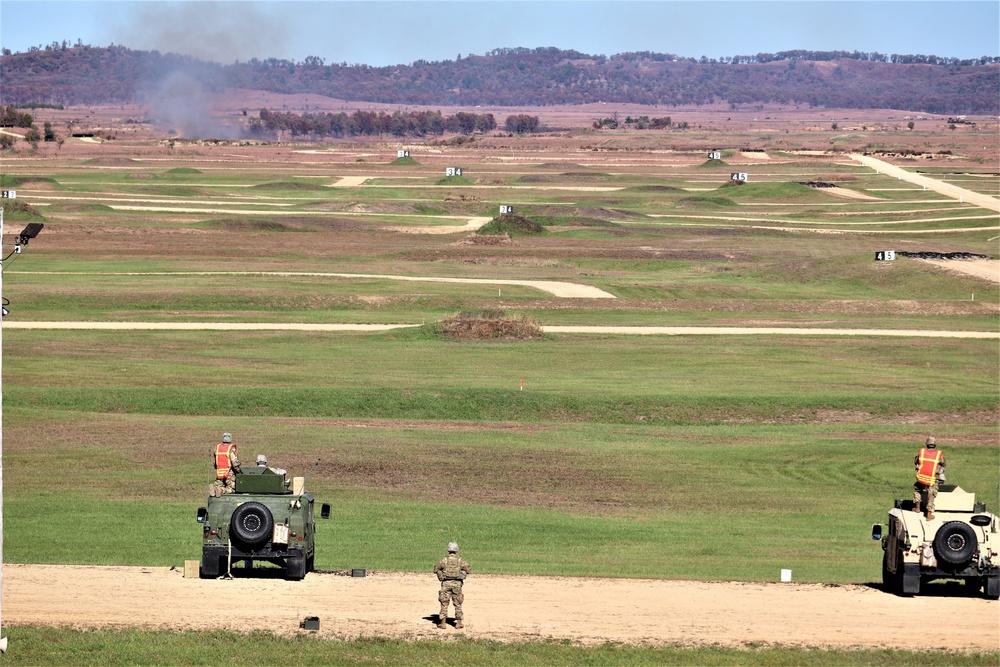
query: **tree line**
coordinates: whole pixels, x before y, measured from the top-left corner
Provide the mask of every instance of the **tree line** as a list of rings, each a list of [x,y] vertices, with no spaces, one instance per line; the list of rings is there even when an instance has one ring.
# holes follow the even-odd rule
[[[0,126],[7,127],[15,127],[28,128],[32,127],[34,120],[32,114],[25,112],[19,112],[13,105],[7,105],[0,108]]]
[[[684,58],[671,54],[635,52],[604,56],[550,48],[496,49],[485,55],[469,55],[452,60],[380,67],[345,63],[331,64],[314,55],[300,62],[272,58],[221,65],[174,54],[131,50],[125,47],[59,46],[0,57],[0,102],[22,106],[31,103],[70,104],[122,103],[140,101],[158,81],[178,70],[197,82],[204,91],[219,92],[231,87],[287,94],[310,93],[336,98],[390,104],[476,106],[516,106],[615,102],[665,106],[795,104],[833,108],[885,108],[951,115],[1000,113],[1000,57],[988,56],[965,60],[928,55],[883,54],[875,52],[798,50],[714,58]]]
[[[479,114],[466,112],[459,112],[453,115],[444,115],[439,111],[378,112],[358,110],[352,113],[313,113],[275,112],[268,109],[261,109],[258,116],[249,120],[248,132],[251,137],[261,138],[278,136],[286,132],[292,137],[331,137],[376,136],[389,135],[397,137],[413,136],[418,137],[441,135],[447,132],[467,135],[487,133],[497,128],[497,123],[492,113]],[[537,116],[518,115],[508,117],[505,124],[507,130],[513,132],[535,132],[538,128],[539,120]]]

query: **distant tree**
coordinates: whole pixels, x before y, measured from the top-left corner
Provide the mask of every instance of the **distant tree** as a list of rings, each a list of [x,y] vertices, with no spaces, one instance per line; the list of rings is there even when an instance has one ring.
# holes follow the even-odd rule
[[[526,114],[513,115],[508,116],[505,122],[505,128],[508,132],[521,133],[528,133],[537,131],[539,123],[539,116],[530,116]]]
[[[0,134],[0,150],[7,150],[11,149],[16,141],[16,137],[12,136],[9,134]]]
[[[487,133],[495,129],[497,126],[496,120],[492,114],[484,114],[478,115],[476,121],[476,130],[483,133]]]
[[[460,133],[469,135],[475,131],[477,123],[477,118],[476,114],[464,112],[457,112],[454,117],[457,129]]]
[[[907,124],[907,126],[909,130],[913,130],[915,126],[915,124],[913,121],[909,121]]]
[[[831,124],[831,128],[833,131],[837,131],[838,129],[838,123],[834,122]]]
[[[44,122],[44,142],[53,142],[57,140],[56,134],[54,130],[51,122]]]
[[[31,144],[33,149],[37,149],[39,141],[42,139],[41,135],[36,127],[33,124],[24,135],[24,140]]]

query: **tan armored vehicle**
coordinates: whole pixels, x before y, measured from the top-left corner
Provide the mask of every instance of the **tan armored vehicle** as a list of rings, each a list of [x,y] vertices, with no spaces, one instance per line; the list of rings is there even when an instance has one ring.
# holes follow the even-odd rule
[[[940,485],[933,518],[929,520],[922,514],[915,511],[911,500],[896,500],[894,508],[889,511],[888,529],[883,536],[882,524],[872,525],[872,539],[881,541],[884,552],[882,564],[883,588],[899,595],[918,595],[924,583],[937,579],[961,579],[983,591],[987,598],[996,599],[1000,596],[1000,523],[997,516],[986,511],[986,504],[976,502],[975,494],[967,492],[955,485]]]

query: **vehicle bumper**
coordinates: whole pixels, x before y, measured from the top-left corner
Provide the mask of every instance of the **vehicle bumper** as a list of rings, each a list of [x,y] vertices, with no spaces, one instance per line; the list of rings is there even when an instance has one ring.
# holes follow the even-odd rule
[[[947,570],[936,567],[922,567],[915,563],[911,564],[907,562],[905,573],[909,574],[912,567],[919,570],[919,575],[926,579],[945,578],[957,579],[964,578],[1000,577],[1000,566],[992,566],[981,569],[974,563],[964,568],[960,568],[955,570]]]
[[[302,548],[296,547],[276,549],[268,546],[257,549],[245,550],[234,544],[232,548],[232,560],[281,560],[306,556],[305,552]],[[228,545],[203,544],[203,558],[228,558],[230,553]]]

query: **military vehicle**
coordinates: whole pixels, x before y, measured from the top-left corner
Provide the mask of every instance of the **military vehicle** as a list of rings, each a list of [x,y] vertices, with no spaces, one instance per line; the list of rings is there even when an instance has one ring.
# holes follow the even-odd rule
[[[880,540],[884,551],[882,565],[883,589],[900,595],[917,595],[925,583],[937,579],[960,579],[982,591],[988,599],[1000,598],[1000,527],[997,516],[986,511],[986,505],[976,501],[975,494],[967,492],[955,485],[940,485],[932,519],[927,519],[922,513],[914,511],[913,500],[897,500],[890,511],[887,531],[883,534],[881,523],[872,525],[872,540]]]
[[[233,563],[240,561],[265,561],[284,567],[287,580],[302,580],[314,567],[316,525],[313,495],[304,491],[304,478],[293,478],[291,490],[283,472],[263,466],[253,467],[243,466],[241,473],[235,474],[235,492],[208,498],[208,506],[197,509],[197,519],[203,529],[203,550],[200,571],[201,578],[212,578],[231,573]],[[330,504],[322,504],[321,515],[325,520],[330,517]]]

